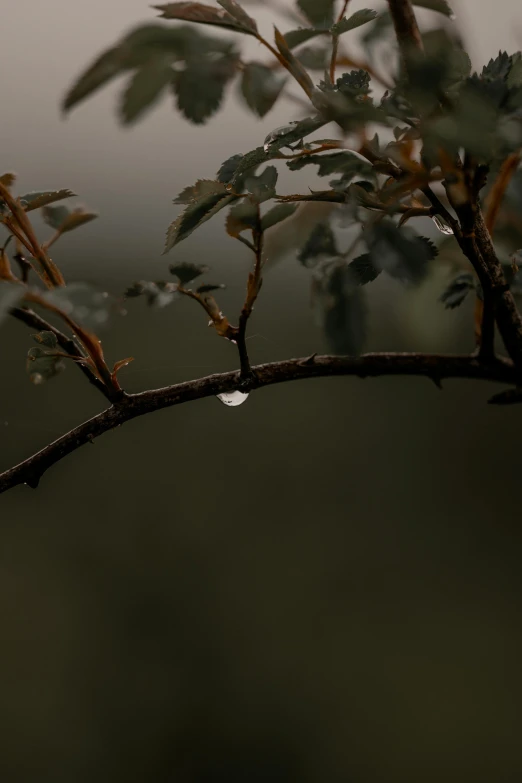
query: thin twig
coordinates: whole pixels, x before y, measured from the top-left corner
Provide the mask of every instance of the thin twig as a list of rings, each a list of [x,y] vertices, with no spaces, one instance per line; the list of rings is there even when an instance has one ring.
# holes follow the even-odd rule
[[[421,376],[437,382],[446,378],[464,378],[516,385],[519,376],[512,363],[504,358],[490,363],[481,362],[475,357],[397,353],[375,353],[356,357],[318,356],[288,360],[253,367],[249,390],[285,382],[308,378],[334,376],[354,376],[362,378],[384,376]],[[0,475],[0,494],[20,484],[36,487],[45,471],[78,448],[131,419],[159,410],[187,402],[233,391],[240,386],[247,388],[240,372],[233,371],[138,394],[125,395],[121,401],[67,433],[31,457]]]
[[[329,73],[330,81],[331,84],[334,84],[335,80],[335,74],[339,40],[339,35],[332,33],[332,50]],[[337,19],[338,24],[343,18],[346,12],[350,0],[344,0],[342,9]]]
[[[71,356],[85,359],[86,357],[78,347],[75,342],[54,326],[30,309],[20,308],[19,307],[11,309],[10,313],[13,317],[38,331],[50,331],[56,336],[58,343],[63,350]],[[107,389],[102,382],[84,362],[76,362],[77,366],[93,386],[105,396],[110,401],[112,401]]]
[[[510,181],[521,161],[520,151],[511,154],[503,163],[496,179],[486,200],[484,218],[487,229],[492,236],[501,204]],[[494,355],[494,339],[495,335],[494,322],[494,301],[486,289],[483,293],[483,298],[476,297],[475,312],[475,334],[480,356],[487,357]]]
[[[253,231],[255,258],[254,270],[248,275],[247,290],[245,300],[240,314],[237,332],[235,339],[238,348],[242,378],[249,379],[252,373],[250,362],[246,345],[246,335],[247,325],[262,284],[261,274],[262,268],[262,258],[264,235],[260,225],[260,213],[258,204],[257,211],[257,227]]]

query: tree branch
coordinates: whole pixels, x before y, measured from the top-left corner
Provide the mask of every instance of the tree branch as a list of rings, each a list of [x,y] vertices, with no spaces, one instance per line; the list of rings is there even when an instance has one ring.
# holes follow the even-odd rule
[[[397,39],[403,60],[406,64],[410,51],[415,49],[423,52],[423,47],[422,40],[411,1],[409,0],[388,0],[390,11],[392,18]]]
[[[249,382],[249,390],[284,382],[308,378],[334,376],[356,376],[361,378],[393,375],[427,377],[438,385],[443,378],[464,378],[485,380],[516,385],[519,376],[512,362],[506,359],[496,359],[486,363],[472,356],[462,356],[396,353],[373,353],[357,357],[315,356],[255,366]],[[233,391],[239,387],[246,388],[240,372],[232,371],[141,393],[126,395],[117,403],[64,435],[31,457],[0,475],[0,494],[22,483],[35,488],[45,471],[78,448],[127,421],[154,411],[202,398]]]

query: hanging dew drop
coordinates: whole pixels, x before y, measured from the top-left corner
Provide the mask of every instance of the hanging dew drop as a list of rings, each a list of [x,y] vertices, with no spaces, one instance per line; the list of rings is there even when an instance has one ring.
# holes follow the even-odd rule
[[[236,407],[244,403],[248,397],[250,393],[245,393],[238,390],[233,390],[235,391],[219,394],[218,393],[217,398],[224,404],[230,407]]]
[[[434,223],[440,232],[446,235],[453,235],[453,231],[449,224],[438,215],[433,215],[432,219]]]
[[[270,147],[274,144],[280,139],[288,134],[293,131],[298,123],[296,121],[292,121],[290,124],[276,128],[267,135],[264,141],[264,151],[268,152]],[[286,144],[281,146],[287,146]]]

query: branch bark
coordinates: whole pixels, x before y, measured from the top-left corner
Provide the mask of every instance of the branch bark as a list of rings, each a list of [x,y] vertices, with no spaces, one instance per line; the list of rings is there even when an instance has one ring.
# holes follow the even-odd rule
[[[250,390],[279,383],[308,378],[334,376],[356,376],[361,378],[384,376],[424,376],[439,385],[441,380],[447,378],[479,379],[515,385],[519,376],[512,362],[506,359],[496,359],[486,363],[472,356],[462,356],[398,353],[373,353],[358,357],[316,356],[255,366],[250,379]],[[48,469],[81,446],[131,419],[165,408],[235,390],[240,385],[246,391],[245,381],[238,370],[186,382],[163,388],[125,396],[117,403],[64,435],[31,457],[0,475],[0,494],[20,484],[36,487],[41,477]]]

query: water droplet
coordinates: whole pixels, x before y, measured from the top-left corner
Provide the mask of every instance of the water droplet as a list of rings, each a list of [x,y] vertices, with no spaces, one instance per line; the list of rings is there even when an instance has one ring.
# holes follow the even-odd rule
[[[233,185],[230,183],[226,185],[226,190],[228,191],[232,191],[233,189]]]
[[[453,231],[449,224],[441,217],[438,215],[433,215],[432,219],[434,223],[441,233],[448,235],[453,235]]]
[[[216,395],[218,396],[216,397],[224,404],[231,407],[235,407],[240,405],[245,402],[249,395],[248,393],[245,393],[238,390],[234,390],[234,391]]]
[[[269,133],[266,137],[264,141],[264,151],[267,152],[272,144],[274,144],[280,138],[285,136],[289,133],[294,130],[296,125],[299,124],[295,121],[293,121],[287,125],[278,127]]]
[[[449,19],[452,21],[456,21],[457,17],[455,13],[451,13],[449,16]]]
[[[39,373],[35,373],[30,376],[30,379],[34,385],[39,385],[43,384],[45,380],[43,375]]]

